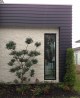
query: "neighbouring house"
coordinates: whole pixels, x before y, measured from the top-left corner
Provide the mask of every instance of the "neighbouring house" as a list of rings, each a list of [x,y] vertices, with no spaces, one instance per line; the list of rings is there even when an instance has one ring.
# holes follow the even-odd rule
[[[4,3],[3,0],[0,0],[0,4],[3,4]]]
[[[76,47],[75,49],[74,47],[74,51],[75,63],[76,65],[80,65],[80,47]]]
[[[6,43],[11,40],[15,41],[17,44],[17,49],[23,49],[25,46],[24,42],[26,37],[32,37],[34,41],[38,41],[41,42],[41,46],[40,46],[39,50],[41,53],[41,55],[37,58],[39,59],[39,63],[38,65],[34,65],[35,73],[35,75],[31,81],[34,82],[36,78],[40,80],[41,82],[46,81],[58,82],[63,81],[63,79],[65,72],[65,65],[66,49],[72,47],[72,6],[70,5],[49,5],[23,4],[0,4],[0,81],[4,81],[7,82],[11,81],[15,78],[14,74],[10,73],[9,71],[9,67],[7,63],[8,63],[10,58],[9,53],[9,52],[5,47]],[[48,47],[52,47],[50,51]],[[33,49],[33,46],[32,47]]]
[[[77,40],[76,43],[80,43],[80,40]]]

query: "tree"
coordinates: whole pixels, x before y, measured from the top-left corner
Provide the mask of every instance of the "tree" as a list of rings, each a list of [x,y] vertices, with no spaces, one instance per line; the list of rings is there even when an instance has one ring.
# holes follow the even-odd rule
[[[28,47],[29,45],[33,43],[33,42],[32,38],[26,38],[25,42],[26,44],[26,49],[25,49],[18,51],[16,49],[16,43],[12,41],[10,41],[6,44],[6,48],[11,51],[9,55],[13,57],[12,58],[8,64],[8,65],[12,67],[10,70],[10,72],[15,73],[18,79],[16,80],[15,81],[15,82],[19,82],[19,79],[21,84],[22,84],[26,81],[29,81],[30,79],[30,77],[26,77],[25,74],[30,71],[30,76],[33,77],[34,75],[34,69],[29,69],[32,67],[30,66],[34,66],[33,65],[38,63],[38,59],[35,58],[39,55],[40,55],[40,52],[37,51],[37,48],[42,44],[39,42],[37,42],[33,45],[35,46],[35,50],[29,50]]]
[[[67,50],[66,57],[66,73],[64,78],[64,82],[67,86],[72,87],[75,85],[76,77],[76,69],[74,61],[74,52],[72,48],[68,48]]]

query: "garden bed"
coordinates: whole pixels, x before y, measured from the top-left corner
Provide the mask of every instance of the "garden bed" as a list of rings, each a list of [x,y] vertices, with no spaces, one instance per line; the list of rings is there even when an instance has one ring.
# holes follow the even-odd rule
[[[18,89],[22,86],[20,84],[17,85],[13,84],[0,84],[0,98],[71,98],[71,96],[78,96],[74,98],[80,98],[80,94],[79,94],[73,90],[72,91],[68,90],[66,90],[62,89],[59,85],[55,84],[38,84],[34,85],[34,84],[29,85],[25,85],[22,87],[26,87],[26,89],[24,88],[26,90],[22,91],[19,91],[22,89]]]

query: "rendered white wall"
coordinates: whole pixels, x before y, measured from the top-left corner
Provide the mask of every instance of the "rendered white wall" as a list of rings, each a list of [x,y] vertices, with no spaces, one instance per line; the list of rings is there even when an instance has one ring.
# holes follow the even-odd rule
[[[53,83],[54,82],[58,82],[59,80],[59,32],[58,28],[52,28],[54,29],[49,28],[45,29],[37,28],[39,29],[25,28],[0,28],[0,81],[8,82],[12,81],[16,78],[14,74],[9,72],[10,67],[9,66],[7,63],[9,62],[11,57],[10,58],[9,53],[10,51],[6,49],[6,46],[5,46],[8,41],[12,41],[11,40],[16,42],[17,46],[17,50],[19,50],[25,48],[25,40],[28,36],[29,37],[33,38],[34,42],[38,41],[41,42],[41,46],[38,49],[39,52],[40,50],[41,54],[40,56],[38,56],[39,63],[36,65],[34,65],[35,73],[35,75],[31,80],[32,83],[36,81],[35,80],[36,78],[40,80],[39,81],[43,82],[44,80],[44,33],[56,33],[56,80],[53,80]],[[34,47],[32,44],[29,49],[32,49],[30,48],[34,49]],[[51,79],[46,81],[52,81]]]

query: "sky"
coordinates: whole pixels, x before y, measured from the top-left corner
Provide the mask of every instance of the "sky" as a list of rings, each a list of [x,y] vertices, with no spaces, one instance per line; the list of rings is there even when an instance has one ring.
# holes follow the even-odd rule
[[[51,4],[52,5],[56,4],[65,5],[63,4],[68,5],[72,5],[72,46],[73,48],[78,47],[80,47],[80,43],[75,43],[75,41],[80,39],[80,28],[79,30],[80,26],[79,28],[80,24],[80,0],[3,0],[5,4],[6,3],[12,4],[11,3],[17,4],[15,3],[20,4]]]

